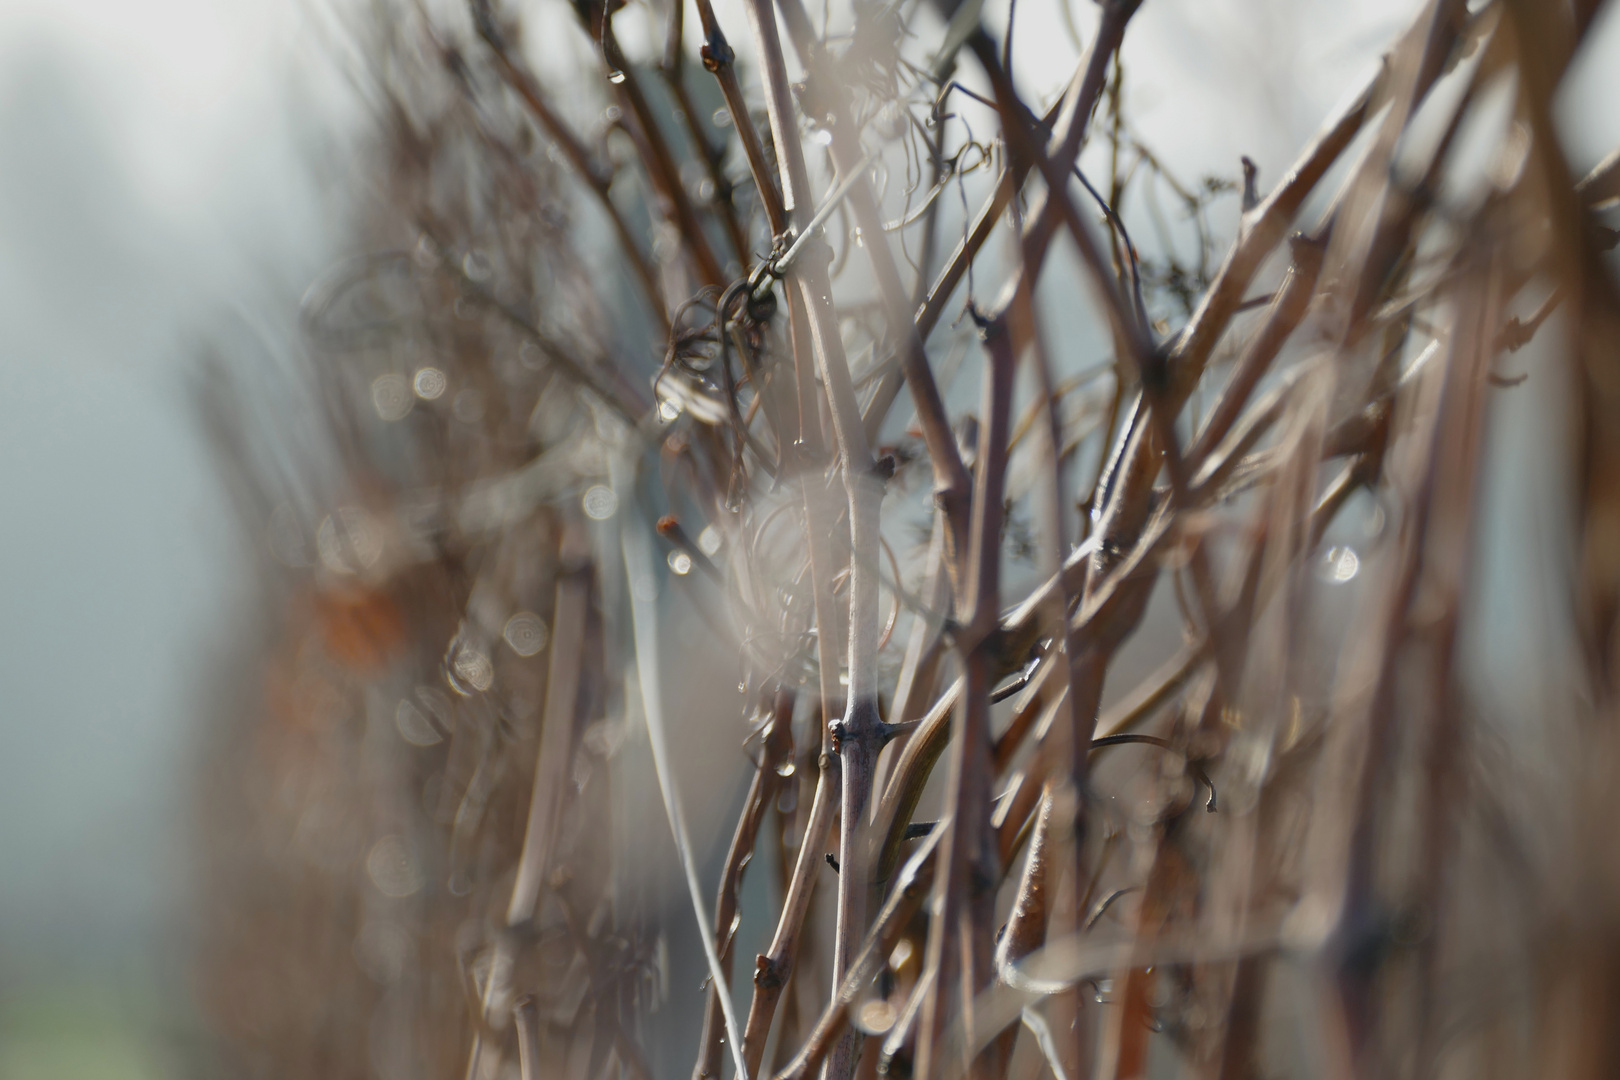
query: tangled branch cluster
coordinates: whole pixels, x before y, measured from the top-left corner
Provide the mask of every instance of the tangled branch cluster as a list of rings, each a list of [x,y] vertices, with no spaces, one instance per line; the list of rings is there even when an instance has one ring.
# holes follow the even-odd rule
[[[1595,209],[1620,194],[1620,168],[1573,180],[1550,119],[1552,94],[1595,15],[1592,3],[1428,0],[1363,89],[1267,192],[1245,158],[1243,182],[1181,183],[1128,125],[1119,55],[1141,0],[1103,0],[1073,78],[1045,109],[1015,89],[1009,40],[971,3],[862,0],[831,16],[792,0],[746,0],[747,27],[722,27],[709,0],[630,7],[576,0],[571,31],[550,8],[530,33],[574,33],[598,65],[583,88],[533,66],[514,7],[475,0],[467,8],[384,3],[356,29],[377,124],[357,259],[311,290],[303,322],[322,437],[269,454],[220,389],[209,413],[275,558],[265,700],[219,752],[210,852],[209,998],[233,1052],[266,1075],[540,1077],[854,1077],[1431,1076],[1489,1061],[1491,1075],[1613,1076],[1620,944],[1604,785],[1615,776],[1614,690],[1617,303]],[[1589,773],[1556,793],[1576,829],[1546,851],[1504,795],[1458,668],[1498,357],[1527,343],[1556,308],[1575,379],[1580,482],[1571,578],[1590,689]],[[680,754],[712,709],[746,722],[748,785],[725,859],[705,867]],[[627,866],[657,838],[633,807],[668,819],[688,894],[681,916]],[[684,650],[719,654],[743,696],[709,694],[660,663]],[[1051,332],[1050,295],[1078,290],[1108,359]],[[626,19],[661,19],[662,55],[629,55],[617,37]],[[702,943],[705,981],[671,969],[671,940]],[[747,908],[765,925],[754,961],[737,961]],[[1140,248],[1122,220],[1139,198],[1156,242]],[[1109,148],[1107,177],[1080,173],[1087,145]],[[1353,616],[1322,579],[1355,580]],[[1353,525],[1378,543],[1323,547]]]

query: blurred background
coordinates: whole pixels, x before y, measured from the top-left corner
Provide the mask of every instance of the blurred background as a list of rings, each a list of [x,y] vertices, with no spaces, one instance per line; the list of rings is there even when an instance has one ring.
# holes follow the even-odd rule
[[[254,632],[246,537],[203,435],[193,390],[199,357],[213,342],[274,353],[296,338],[298,298],[339,257],[346,217],[363,197],[345,153],[365,117],[348,91],[343,11],[319,0],[148,0],[142,3],[0,0],[0,585],[0,1077],[105,1079],[207,1074],[209,1057],[190,991],[188,926],[195,775],[205,720],[233,695],[259,692],[233,683],[232,659]],[[1413,8],[1403,0],[1148,0],[1125,47],[1132,110],[1144,135],[1181,176],[1235,175],[1241,153],[1274,178],[1337,100],[1356,86]],[[1540,416],[1560,391],[1556,379],[1536,378],[1500,401],[1485,513],[1490,534],[1477,675],[1507,721],[1532,722],[1539,658],[1521,649],[1523,621],[1552,604],[1532,576],[1508,573],[1525,550],[1548,550],[1560,465]],[[1560,120],[1578,173],[1620,142],[1620,22],[1609,12],[1562,96]],[[1066,78],[1077,51],[1052,0],[1025,0],[1015,44],[1019,77],[1034,97]],[[537,55],[561,66],[590,48],[560,3],[524,5]],[[988,23],[1004,25],[1005,0],[990,0]],[[742,26],[740,9],[720,3],[722,22]],[[1231,212],[1213,222],[1223,241],[1236,222]],[[1515,369],[1535,369],[1528,349]]]
[[[33,3],[4,0],[0,7],[0,387],[7,406],[0,430],[0,641],[0,679],[7,688],[0,721],[0,1077],[114,1078],[175,1075],[177,1040],[193,1029],[185,980],[188,775],[202,690],[231,648],[231,627],[241,622],[242,539],[202,441],[187,387],[199,337],[222,323],[251,328],[283,318],[326,259],[332,201],[321,196],[318,144],[344,110],[336,71],[305,8],[275,0]]]

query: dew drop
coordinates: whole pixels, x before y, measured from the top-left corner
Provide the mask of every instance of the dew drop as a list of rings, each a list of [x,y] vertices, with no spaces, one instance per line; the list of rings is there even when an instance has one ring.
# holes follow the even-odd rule
[[[897,1011],[889,1001],[879,998],[864,1003],[859,1010],[856,1019],[856,1026],[869,1035],[882,1035],[892,1028],[898,1017]]]
[[[385,374],[374,380],[371,389],[373,405],[378,416],[386,422],[394,422],[403,419],[411,410],[413,402],[410,388],[402,374]]]
[[[594,485],[585,492],[581,503],[586,515],[594,520],[607,520],[616,513],[618,502],[617,495],[609,488],[602,485]]]
[[[675,575],[684,576],[689,574],[693,566],[692,558],[684,551],[671,551],[667,560],[670,568]]]
[[[434,745],[442,741],[442,737],[429,719],[413,704],[407,699],[399,702],[395,718],[396,727],[402,737],[412,745],[424,747]]]
[[[414,262],[424,269],[431,269],[438,265],[439,259],[437,248],[429,237],[422,235],[418,240],[412,254]]]
[[[462,269],[467,278],[475,282],[483,282],[491,276],[493,267],[489,257],[481,251],[474,250],[467,253],[462,260]]]
[[[447,380],[445,374],[439,369],[432,367],[423,367],[416,372],[413,382],[414,393],[423,400],[435,400],[443,394],[447,386]]]
[[[371,849],[366,860],[367,873],[380,892],[389,897],[400,898],[410,896],[419,890],[423,883],[419,868],[406,842],[396,834],[382,837]]]
[[[1320,570],[1321,577],[1330,583],[1341,584],[1352,580],[1359,573],[1360,559],[1354,549],[1347,546],[1333,546],[1325,553]]]
[[[615,69],[608,74],[608,78],[609,82],[615,85],[622,85],[627,79],[626,73],[621,70]]]
[[[788,760],[776,765],[775,772],[779,777],[786,778],[793,776],[797,770],[794,761]]]
[[[533,612],[523,611],[515,614],[508,620],[503,631],[503,638],[511,649],[518,655],[524,657],[531,657],[544,650],[548,642],[549,633],[545,622]]]
[[[383,535],[379,525],[370,513],[360,507],[346,507],[323,519],[317,531],[317,550],[323,564],[334,573],[349,574],[369,568],[377,562],[383,551]]]
[[[478,649],[459,641],[452,644],[448,675],[452,687],[464,696],[488,690],[493,682],[494,670],[490,658]]]

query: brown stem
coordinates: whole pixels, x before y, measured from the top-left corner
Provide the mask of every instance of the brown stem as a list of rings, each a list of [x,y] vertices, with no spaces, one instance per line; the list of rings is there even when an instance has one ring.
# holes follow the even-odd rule
[[[834,951],[834,981],[841,979],[852,952],[864,933],[870,885],[867,804],[883,735],[877,706],[878,572],[880,537],[878,522],[883,482],[873,474],[871,455],[831,299],[828,269],[832,254],[823,241],[814,241],[789,269],[788,276],[802,295],[809,318],[810,339],[827,393],[849,504],[851,556],[850,568],[849,685],[846,711],[836,742],[842,765],[840,863],[846,869],[839,875],[838,925]],[[770,0],[750,0],[748,10],[766,89],[766,99],[782,174],[784,201],[800,230],[808,225],[813,204],[784,62]],[[847,1078],[851,1048],[847,1042],[840,1049],[835,1076]]]
[[[949,741],[949,719],[955,709],[963,688],[963,681],[958,679],[941,695],[908,738],[893,768],[876,814],[877,835],[884,837],[877,868],[878,880],[885,880],[898,861],[906,826],[911,820],[933,768]]]
[[[1106,81],[1107,68],[1122,39],[1125,26],[1138,5],[1137,0],[1111,0],[1105,6],[1096,38],[1076,69],[1069,88],[1043,120],[1043,129],[1052,124],[1055,147],[1051,155],[1066,171],[1077,158],[1095,103]],[[1001,174],[992,195],[975,220],[971,230],[958,245],[915,316],[916,340],[924,344],[972,263],[1029,173],[1028,163],[1016,162]],[[881,382],[869,408],[878,415],[885,414],[899,386],[899,376]],[[1041,231],[1037,235],[1033,270],[1037,276],[1053,226],[1044,210],[1034,215]]]
[[[514,1014],[519,1054],[519,1075],[522,1080],[541,1080],[540,1065],[539,1026],[535,1003],[530,995],[524,995],[514,1003]]]
[[[784,781],[777,769],[791,748],[791,724],[796,695],[784,687],[773,694],[772,714],[763,733],[760,757],[724,863],[716,899],[714,931],[722,968],[729,978],[742,877],[752,856],[760,825],[768,808],[774,803]],[[717,985],[711,982],[705,1008],[699,1055],[694,1071],[694,1080],[720,1077],[723,1065],[725,1029]]]
[[[1311,239],[1298,235],[1292,242],[1293,263],[1268,310],[1263,324],[1234,367],[1220,396],[1186,455],[1190,467],[1195,470],[1228,433],[1263,376],[1308,309],[1322,263],[1325,238]]]
[[[1049,157],[1066,172],[1077,157],[1096,102],[1106,82],[1107,67],[1120,46],[1126,25],[1138,6],[1137,0],[1109,0],[1104,6],[1097,33],[1059,105]],[[1019,172],[1017,164],[1004,175],[966,241],[959,245],[917,317],[919,336],[925,340],[939,319],[949,298],[1030,169],[1027,162]],[[1047,222],[1039,227],[1045,231],[1038,244],[1043,253],[1055,222]],[[1036,221],[1047,221],[1043,205],[1030,216]],[[1030,268],[1038,276],[1039,265]]]
[[[928,365],[922,339],[909,316],[911,298],[902,281],[879,210],[870,178],[865,172],[860,137],[843,99],[842,87],[831,86],[832,79],[824,73],[822,51],[796,19],[787,20],[798,51],[813,74],[807,89],[816,112],[831,117],[832,156],[841,176],[863,170],[849,196],[894,333],[903,335],[903,340],[889,345],[896,350],[902,374],[910,385],[918,421],[934,473],[936,502],[948,520],[946,566],[955,568],[964,556],[967,541],[969,481],[943,401]],[[875,439],[883,416],[869,412],[863,419],[867,440]]]
[[[836,761],[824,753],[821,757],[821,771],[792,876],[773,939],[767,953],[757,956],[753,978],[754,989],[744,1035],[744,1059],[750,1076],[758,1076],[767,1037],[782,993],[793,973],[804,919],[817,877],[824,869],[825,842],[838,800],[839,777]]]
[[[714,200],[734,253],[741,266],[749,262],[746,233],[737,216],[734,198],[734,186],[724,172],[725,142],[717,147],[710,144],[685,82],[684,21],[684,0],[671,0],[665,40],[665,50],[661,68],[666,84],[677,102],[691,142],[703,162],[714,190]]]
[[[850,1010],[866,985],[879,971],[912,915],[920,905],[937,875],[936,866],[941,830],[936,829],[918,848],[897,880],[895,887],[863,941],[846,974],[837,984],[831,1001],[821,1015],[805,1043],[793,1060],[776,1075],[775,1080],[807,1080],[848,1030]]]
[[[934,973],[933,989],[923,1002],[916,1047],[917,1076],[928,1079],[941,1065],[938,1058],[953,1009],[964,1007],[991,979],[989,951],[993,935],[994,891],[1000,875],[990,820],[991,801],[989,699],[995,627],[999,610],[1003,495],[1016,358],[1004,320],[988,322],[983,330],[989,363],[982,414],[986,418],[976,465],[971,555],[965,585],[971,604],[957,642],[965,655],[965,670],[945,803],[948,810],[941,872],[937,873],[924,967]],[[961,932],[970,935],[959,953],[955,941]]]
[[[1214,348],[1238,308],[1263,260],[1279,243],[1307,197],[1360,130],[1373,99],[1382,84],[1382,71],[1342,114],[1316,136],[1275,189],[1246,218],[1244,230],[1233,245],[1171,352],[1170,365],[1177,397],[1183,397],[1203,371]]]
[[[758,133],[755,129],[735,71],[734,54],[714,14],[711,0],[697,0],[697,8],[705,37],[702,58],[705,68],[715,75],[720,85],[730,116],[742,142],[746,159],[766,213],[772,237],[781,236],[787,228],[788,220],[782,197],[770,175],[770,171]]]
[[[590,13],[595,24],[588,26],[603,50],[603,59],[615,75],[614,81],[619,96],[635,119],[634,135],[639,155],[653,185],[667,203],[667,213],[681,231],[683,251],[692,259],[697,275],[704,284],[720,287],[726,284],[726,277],[709,241],[702,220],[685,188],[677,165],[647,98],[620,47],[612,27],[612,16],[605,2],[591,6]]]
[[[487,0],[473,0],[474,20],[480,34],[489,46],[501,76],[525,104],[539,125],[558,146],[579,176],[600,202],[645,294],[663,337],[669,334],[669,315],[662,289],[652,268],[619,210],[610,197],[611,173],[606,167],[598,163],[577,137],[551,108],[538,81],[526,67],[514,58],[496,26]]]
[[[821,441],[815,396],[810,393],[809,369],[813,366],[807,339],[806,314],[798,295],[790,295],[790,313],[796,361],[800,372],[801,425],[799,446],[805,460],[796,461],[805,512],[807,550],[810,558],[820,686],[819,771],[816,787],[771,944],[765,954],[757,955],[753,992],[743,1038],[743,1056],[749,1077],[758,1077],[777,1005],[793,974],[804,922],[815,884],[823,867],[822,855],[835,811],[841,799],[839,764],[831,752],[829,730],[840,709],[838,678],[839,664],[831,583],[832,571],[822,531],[809,525],[821,517],[816,488],[820,485],[819,472],[808,467],[819,457]]]
[[[1024,958],[1045,940],[1050,900],[1048,883],[1049,843],[1054,803],[1052,784],[1044,787],[1029,843],[1029,851],[1012,910],[996,950],[994,963],[997,971]],[[1015,1025],[1003,1032],[992,1045],[999,1060],[1010,1056],[1017,1030]]]
[[[1138,324],[1134,310],[1119,290],[1119,281],[1102,257],[1087,227],[1068,196],[1069,176],[1079,145],[1070,150],[1068,137],[1061,139],[1057,154],[1045,153],[1028,127],[1033,118],[1014,90],[1009,74],[1000,67],[995,45],[981,27],[967,41],[991,81],[1002,123],[1001,128],[1015,159],[1021,161],[1045,179],[1044,199],[1020,231],[1020,263],[996,311],[1009,312],[1021,303],[1027,311],[1030,291],[1038,278],[1050,240],[1060,222],[1067,225],[1093,280],[1094,291],[1101,297],[1120,353],[1139,364],[1147,355],[1146,328]],[[1117,42],[1135,4],[1115,3],[1104,8],[1104,28],[1117,24],[1110,34]],[[1014,347],[1021,346],[1033,333],[1033,319],[1017,319],[1013,324],[1018,333]]]

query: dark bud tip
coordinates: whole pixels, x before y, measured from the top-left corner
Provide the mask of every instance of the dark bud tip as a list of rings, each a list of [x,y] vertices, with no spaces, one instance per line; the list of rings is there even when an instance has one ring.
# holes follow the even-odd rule
[[[674,515],[664,515],[657,520],[656,527],[657,531],[661,535],[667,536],[681,527],[677,519]]]
[[[876,478],[886,483],[895,475],[897,464],[896,458],[891,454],[883,454],[874,461],[871,472]]]
[[[716,73],[723,67],[731,64],[734,59],[734,53],[724,37],[718,31],[700,48],[700,57],[705,68],[711,73]]]
[[[1243,178],[1242,207],[1244,212],[1254,209],[1258,204],[1260,199],[1257,185],[1258,173],[1258,166],[1246,155],[1241,157],[1241,166]]]

